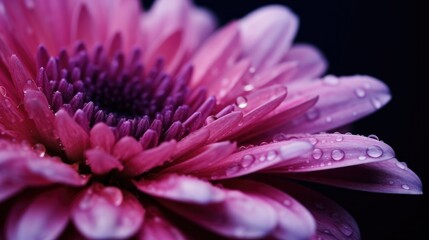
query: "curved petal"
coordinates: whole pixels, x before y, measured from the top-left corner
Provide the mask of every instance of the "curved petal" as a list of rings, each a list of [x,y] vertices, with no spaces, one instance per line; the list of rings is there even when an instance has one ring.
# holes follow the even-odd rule
[[[120,161],[115,157],[108,153],[100,149],[94,148],[96,149],[90,149],[86,151],[85,150],[86,161],[89,166],[94,174],[96,174],[100,175],[109,173],[111,170],[116,169],[120,171],[124,168]]]
[[[68,222],[72,203],[74,195],[74,192],[64,188],[59,188],[46,192],[44,192],[37,196],[29,198],[20,198],[20,202],[16,203],[9,214],[11,217],[8,218],[7,227],[7,233],[8,239],[24,240],[27,239],[54,239],[58,237],[65,228]]]
[[[145,216],[145,220],[138,235],[138,239],[143,240],[183,240],[188,239],[181,231],[168,221],[156,210],[152,208],[148,208]]]
[[[82,192],[81,196],[77,200],[75,206],[72,211],[72,217],[74,224],[83,235],[89,238],[100,238],[106,239],[121,238],[126,238],[131,236],[137,232],[143,221],[145,211],[139,202],[134,196],[115,187],[105,187],[99,184],[95,184]]]
[[[116,140],[114,135],[112,131],[106,124],[102,123],[98,123],[92,127],[90,131],[90,144],[92,148],[96,148],[95,147],[103,149],[105,152],[110,153],[114,145]]]
[[[401,163],[396,159],[391,159],[389,160],[369,163],[356,166],[334,169],[309,173],[300,173],[291,177],[345,188],[365,191],[386,193],[405,194],[422,194],[422,183],[418,176],[411,170],[407,168],[405,163]]]
[[[330,130],[347,124],[363,117],[379,109],[387,103],[391,98],[388,87],[380,81],[368,76],[335,77],[328,74],[322,81],[298,82],[288,85],[289,93],[290,98],[310,96],[311,97],[319,95],[319,100],[314,107],[307,111],[306,115],[296,119],[282,128],[289,133],[313,133]]]
[[[166,174],[153,179],[143,179],[137,182],[134,182],[137,188],[144,192],[153,196],[186,203],[201,204],[201,205],[223,201],[225,198],[224,192],[210,183],[193,177],[173,174]]]

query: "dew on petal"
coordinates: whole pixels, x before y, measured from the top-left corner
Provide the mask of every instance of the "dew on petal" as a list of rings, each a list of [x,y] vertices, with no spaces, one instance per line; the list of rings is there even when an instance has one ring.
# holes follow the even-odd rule
[[[345,154],[343,150],[339,150],[337,149],[335,151],[334,149],[331,153],[331,156],[333,160],[338,161],[343,159],[345,155]]]
[[[315,108],[313,108],[309,109],[306,113],[306,117],[308,121],[312,121],[316,119],[320,116],[320,114],[319,110]]]
[[[276,142],[282,141],[286,140],[286,138],[284,134],[280,133],[276,134],[273,136],[273,141]]]
[[[248,71],[250,74],[254,74],[256,72],[256,68],[254,67],[250,67],[248,70]]]
[[[268,161],[274,160],[277,156],[278,155],[276,151],[275,150],[272,150],[268,151],[268,152],[266,157]]]
[[[328,75],[324,77],[323,80],[324,84],[328,85],[332,85],[332,86],[340,84],[339,83],[339,79],[336,77],[332,75]]]
[[[312,137],[313,138],[309,138],[310,143],[313,145],[317,144],[318,140],[317,139]]]
[[[239,108],[243,108],[247,107],[248,103],[246,98],[242,96],[240,96],[236,98],[236,103]]]
[[[328,116],[327,116],[325,120],[326,120],[327,123],[331,123],[332,121],[332,117]]]
[[[42,144],[34,144],[32,148],[35,153],[40,157],[44,157],[46,152],[46,147]]]
[[[321,158],[323,154],[322,150],[317,148],[315,149],[314,149],[312,153],[312,157],[317,160]]]
[[[380,99],[377,97],[372,97],[371,100],[371,102],[374,108],[376,109],[380,109],[382,107],[382,103]]]
[[[409,185],[405,184],[402,184],[401,187],[406,190],[409,190],[410,189]]]
[[[287,206],[291,206],[292,205],[292,201],[288,199],[285,199],[283,202],[284,205]]]
[[[248,92],[253,90],[254,89],[254,85],[250,84],[246,84],[243,88],[244,91]]]
[[[236,163],[232,163],[226,170],[225,174],[228,176],[230,176],[236,173],[240,170],[240,166]]]
[[[339,135],[336,137],[336,141],[339,142],[343,141],[343,136]]]
[[[253,156],[255,155],[247,154],[243,156],[241,160],[241,166],[245,168],[251,166],[255,161],[255,157]]]
[[[358,158],[358,159],[364,161],[362,160],[366,160],[367,157],[363,155],[360,155]]]
[[[405,163],[400,162],[396,162],[396,166],[401,169],[405,170],[406,168],[406,167]]]
[[[338,227],[341,232],[342,233],[346,236],[348,237],[352,235],[353,234],[353,230],[352,227],[347,224],[343,223],[341,223],[339,227]]]
[[[382,151],[381,147],[373,145],[374,146],[369,146],[366,151],[367,155],[373,158],[377,158],[382,156],[383,154],[383,149]]]
[[[373,138],[371,139],[379,140],[378,136],[374,135],[376,134],[371,134],[367,136],[369,137],[367,138]]]
[[[362,88],[357,88],[356,90],[355,88],[355,92],[354,90],[356,96],[359,98],[363,98],[367,95],[366,94],[365,90],[361,89]]]

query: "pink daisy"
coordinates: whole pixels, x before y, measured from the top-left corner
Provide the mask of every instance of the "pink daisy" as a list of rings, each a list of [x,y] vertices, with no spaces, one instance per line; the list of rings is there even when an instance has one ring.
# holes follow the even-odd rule
[[[215,31],[215,21],[210,13],[193,5],[189,0],[158,0],[150,10],[141,12],[138,0],[93,1],[89,0],[0,0],[0,211],[0,239],[196,239],[207,238],[268,239],[360,239],[357,223],[342,207],[301,183],[310,182],[364,191],[404,194],[421,194],[422,182],[404,163],[398,161],[391,147],[375,138],[337,132],[353,122],[381,108],[390,100],[389,87],[371,76],[338,77],[324,74],[327,64],[322,55],[313,46],[292,43],[298,28],[298,19],[288,8],[274,5],[264,7]]]

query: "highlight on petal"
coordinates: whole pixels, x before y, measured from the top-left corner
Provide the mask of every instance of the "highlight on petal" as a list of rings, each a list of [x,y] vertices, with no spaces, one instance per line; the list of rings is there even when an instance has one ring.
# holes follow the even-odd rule
[[[70,211],[74,195],[73,191],[63,188],[57,188],[29,198],[21,198],[10,211],[7,223],[7,238],[20,240],[31,239],[54,239],[58,237],[65,228],[69,220]]]
[[[188,239],[182,232],[166,219],[161,215],[162,214],[153,207],[148,209],[147,209],[144,222],[138,234],[138,239],[145,240],[155,240],[159,239],[166,240],[183,240]]]
[[[144,215],[145,211],[137,199],[131,194],[114,187],[105,187],[97,183],[83,191],[76,201],[75,206],[72,211],[72,218],[75,226],[84,236],[90,238],[107,239],[126,238],[131,236],[136,233],[141,226],[144,219]]]

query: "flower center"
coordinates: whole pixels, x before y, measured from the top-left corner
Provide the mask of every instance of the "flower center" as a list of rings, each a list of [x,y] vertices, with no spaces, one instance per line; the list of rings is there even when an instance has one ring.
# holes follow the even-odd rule
[[[50,57],[44,47],[39,48],[37,56],[38,68],[37,84],[45,94],[54,113],[63,108],[87,131],[97,123],[103,122],[110,126],[118,138],[125,136],[132,136],[140,141],[144,148],[154,147],[162,141],[174,139],[179,140],[191,132],[203,126],[205,120],[212,112],[216,102],[214,97],[207,98],[205,89],[192,90],[187,86],[191,75],[191,67],[175,77],[163,72],[163,60],[158,60],[151,69],[146,70],[140,61],[141,54],[139,49],[133,50],[128,58],[123,52],[107,53],[101,45],[97,47],[90,53],[83,44],[78,43],[73,54],[69,54],[65,50],[61,51],[57,57]]]

